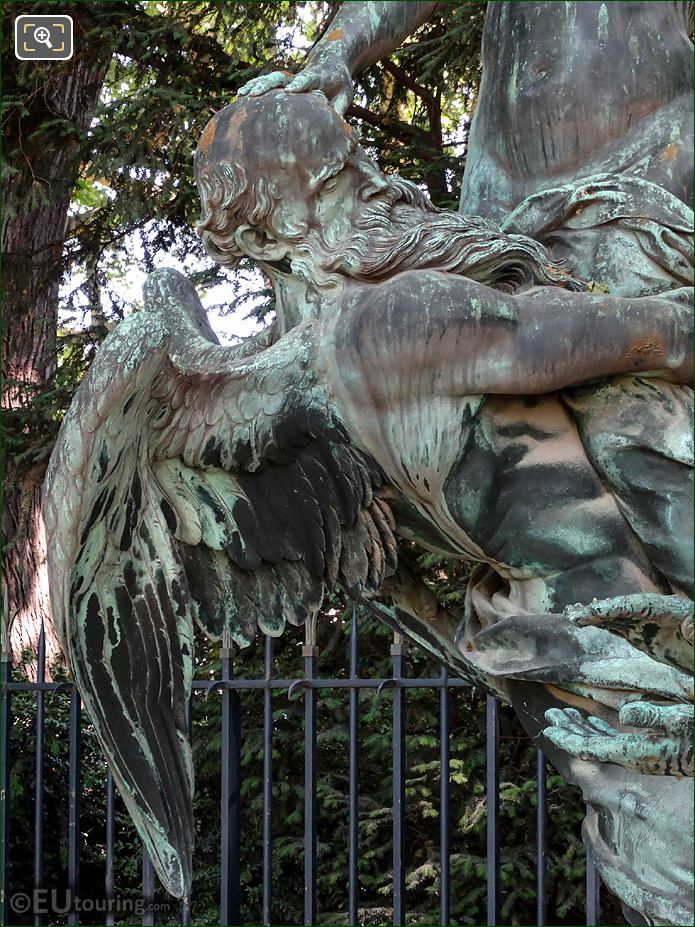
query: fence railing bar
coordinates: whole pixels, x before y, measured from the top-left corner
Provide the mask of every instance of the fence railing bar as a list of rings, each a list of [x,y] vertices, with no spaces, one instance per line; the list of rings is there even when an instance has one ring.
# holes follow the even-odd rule
[[[586,921],[587,927],[597,927],[600,923],[600,876],[587,850],[586,861]],[[587,815],[597,814],[591,806],[587,804],[585,810]]]
[[[547,825],[548,821],[547,802],[547,769],[545,756],[541,750],[537,750],[537,785],[536,789],[537,799],[536,822],[536,859],[537,923],[538,927],[544,927],[547,922]]]
[[[11,731],[12,725],[11,702],[11,693],[8,685],[11,673],[11,655],[3,649],[0,660],[0,670],[3,685],[1,718],[2,724],[2,743],[0,751],[0,801],[1,805],[0,822],[1,831],[0,835],[1,893],[2,924],[7,924],[9,920],[9,902],[10,820]],[[3,619],[3,648],[7,645],[6,629],[7,613],[7,596],[5,596],[4,604],[5,612]]]
[[[155,894],[155,875],[154,868],[148,853],[143,844],[142,853],[142,888],[143,910],[141,920],[142,927],[152,927],[155,923],[154,896]]]
[[[34,798],[34,891],[39,892],[43,886],[43,821],[44,799],[44,767],[45,745],[45,693],[38,689],[36,699],[36,717],[35,721],[36,737]],[[37,649],[37,682],[41,685],[45,680],[45,628],[42,620]],[[34,915],[34,925],[42,925],[42,914],[35,910]]]
[[[189,896],[185,896],[182,901],[181,914],[181,921],[182,927],[189,927],[191,914],[191,900]],[[188,732],[188,736],[192,746],[193,709],[193,700],[191,696],[186,704],[185,715],[185,720],[186,728]]]
[[[486,827],[487,845],[487,927],[495,927],[499,919],[499,752],[499,703],[495,697],[488,695],[486,699],[486,789],[487,819]]]
[[[263,770],[263,878],[262,923],[269,926],[272,922],[272,859],[273,851],[272,842],[273,838],[272,801],[273,777],[273,712],[272,689],[267,684],[263,691],[263,737],[264,747]],[[274,642],[273,637],[265,636],[264,670],[265,680],[270,681],[272,675]]]
[[[214,682],[216,690],[235,689],[289,689],[297,682],[296,678],[288,679],[277,678],[269,681],[262,679],[194,680],[192,686],[195,691],[207,691]],[[358,678],[317,678],[308,682],[305,688],[322,689],[378,688],[384,680],[380,678],[370,677],[360,677]],[[440,677],[436,677],[412,677],[404,678],[392,677],[394,684],[404,688],[432,688],[437,689],[443,686],[450,688],[471,688],[471,683],[458,677],[450,677],[445,684]],[[36,683],[17,682],[9,681],[5,687],[10,691],[27,691],[36,692],[39,687]],[[73,683],[62,683],[46,682],[40,687],[43,691],[50,692],[60,689],[72,690]]]
[[[316,890],[317,860],[317,844],[316,817],[317,811],[316,792],[316,692],[314,688],[306,686],[304,696],[305,716],[304,797],[304,923],[307,927],[316,924],[317,911]],[[316,676],[318,649],[311,639],[303,648],[304,666],[304,680],[311,680]]]
[[[404,924],[406,915],[405,798],[406,770],[406,689],[428,688],[439,692],[440,832],[440,924],[449,925],[451,916],[450,876],[451,858],[450,810],[451,790],[450,725],[450,688],[471,686],[442,667],[439,677],[404,677],[406,644],[397,634],[391,647],[392,676],[387,679],[359,677],[359,621],[353,609],[351,629],[349,679],[317,679],[318,649],[313,642],[303,647],[304,679],[272,679],[274,640],[268,636],[265,641],[265,673],[263,679],[234,679],[231,647],[223,647],[221,677],[212,684],[222,690],[222,857],[220,925],[241,924],[240,861],[241,722],[239,690],[257,689],[263,690],[264,743],[263,828],[263,925],[272,924],[273,799],[273,692],[303,685],[305,722],[304,925],[317,924],[317,689],[349,691],[348,906],[350,924],[358,923],[359,885],[359,690],[393,687],[392,752],[393,794],[393,923]],[[36,693],[33,874],[35,890],[44,888],[44,788],[47,774],[45,749],[46,693],[66,689],[70,694],[69,729],[68,886],[72,902],[67,924],[80,924],[79,906],[81,850],[80,809],[82,748],[82,704],[75,684],[45,682],[45,635],[42,628],[38,646],[36,682],[13,682],[9,654],[2,653],[2,735],[0,769],[2,841],[0,867],[4,924],[9,918],[9,801],[12,691],[24,691]],[[487,924],[492,927],[500,922],[500,704],[492,695],[486,699],[487,891]],[[548,851],[547,764],[541,751],[537,751],[536,874],[538,927],[547,925]],[[115,784],[109,771],[106,782],[106,819],[105,926],[115,924]],[[590,858],[586,862],[586,925],[592,927],[600,925],[600,878]],[[155,874],[150,860],[143,848],[142,873],[143,925],[155,925]],[[191,921],[190,899],[183,899],[180,922],[187,927]],[[194,680],[193,689],[210,691],[211,680]],[[186,708],[189,734],[192,728],[192,700]],[[33,924],[43,924],[46,918],[34,912]]]
[[[115,876],[115,783],[110,769],[107,774],[106,787],[106,815],[105,838],[106,851],[105,874],[105,899],[106,903],[105,920],[106,927],[112,927],[114,920]]]
[[[450,922],[450,758],[449,697],[447,687],[442,687],[439,692],[440,704],[440,924],[447,926]],[[442,666],[442,679],[446,680],[448,676],[447,666]]]
[[[80,845],[80,827],[79,823],[80,813],[81,781],[81,700],[77,688],[73,686],[70,695],[69,730],[69,785],[68,808],[68,886],[72,903],[68,918],[68,925],[76,925],[80,923],[80,912],[73,905],[79,895]]]
[[[354,926],[358,924],[359,884],[359,838],[358,834],[359,806],[359,689],[354,687],[349,690],[349,740],[348,855],[348,912],[349,924]],[[349,672],[351,677],[357,677],[359,670],[359,625],[356,607],[352,608],[350,636],[350,653]]]
[[[222,690],[221,713],[221,883],[220,924],[225,926],[241,924],[240,903],[240,807],[241,773],[241,751],[240,706],[238,693],[229,687]],[[223,646],[220,651],[222,668],[222,680],[226,682],[233,678],[231,640],[223,639]]]
[[[393,719],[392,723],[393,739],[392,747],[393,805],[393,924],[398,925],[405,924],[405,749],[405,688],[397,684],[393,691]],[[404,669],[404,659],[407,647],[402,635],[394,633],[394,642],[391,647],[393,679],[401,679]]]

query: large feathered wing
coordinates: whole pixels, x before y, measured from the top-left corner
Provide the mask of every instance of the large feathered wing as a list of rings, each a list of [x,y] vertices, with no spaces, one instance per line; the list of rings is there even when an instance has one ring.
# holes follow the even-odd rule
[[[396,546],[392,513],[378,494],[380,475],[375,465],[355,448],[331,411],[330,400],[315,369],[312,325],[301,326],[273,344],[259,339],[242,348],[222,348],[216,341],[192,285],[175,271],[164,270],[149,277],[145,312],[131,316],[106,339],[67,416],[49,467],[45,495],[51,593],[55,625],[120,791],[164,884],[173,895],[186,895],[191,881],[193,768],[184,717],[193,674],[193,630],[195,621],[214,639],[226,631],[241,645],[249,643],[257,631],[279,635],[287,620],[298,625],[319,608],[326,590],[339,582],[356,597],[376,591],[395,566]]]

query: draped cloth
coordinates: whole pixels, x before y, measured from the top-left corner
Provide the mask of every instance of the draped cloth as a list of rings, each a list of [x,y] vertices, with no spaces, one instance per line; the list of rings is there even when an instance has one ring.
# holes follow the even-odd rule
[[[544,243],[555,260],[563,260],[579,278],[595,282],[612,294],[619,296],[647,296],[693,285],[693,211],[673,194],[652,182],[630,174],[609,174],[603,173],[536,193],[518,205],[502,224],[502,230],[508,233],[524,234]]]

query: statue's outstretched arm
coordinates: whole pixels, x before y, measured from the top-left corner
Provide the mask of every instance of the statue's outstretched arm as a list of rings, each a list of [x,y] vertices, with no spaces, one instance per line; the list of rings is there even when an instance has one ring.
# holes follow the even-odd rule
[[[310,53],[305,66],[298,76],[279,71],[254,79],[240,89],[239,95],[259,95],[269,90],[285,87],[292,92],[306,92],[317,89],[324,92],[337,111],[343,114],[351,102],[353,94],[352,76],[389,54],[401,44],[405,38],[430,17],[441,4],[434,2],[404,2],[353,2],[343,4],[326,34]]]
[[[511,363],[508,375],[503,370],[491,379],[487,392],[545,393],[608,376],[639,373],[656,375],[673,382],[690,383],[693,373],[693,322],[690,302],[649,297],[635,298],[620,298],[541,287],[529,296],[516,297],[519,325],[510,350]]]
[[[618,298],[544,287],[524,296],[513,296],[454,275],[420,272],[402,273],[383,286],[364,288],[349,297],[330,341],[344,382],[355,382],[355,366],[372,396],[398,397],[405,402],[431,402],[439,398],[486,393],[524,395],[537,395],[615,375],[649,373],[677,382],[690,382],[693,367],[692,316],[689,306],[673,298]]]

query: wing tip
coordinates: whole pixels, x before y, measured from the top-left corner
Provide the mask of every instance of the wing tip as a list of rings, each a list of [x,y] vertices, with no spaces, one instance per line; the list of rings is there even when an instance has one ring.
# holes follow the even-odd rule
[[[190,896],[192,876],[191,867],[191,860],[187,853],[175,849],[169,841],[162,835],[158,835],[159,839],[155,840],[149,828],[142,833],[144,844],[156,873],[167,892],[177,899]]]

